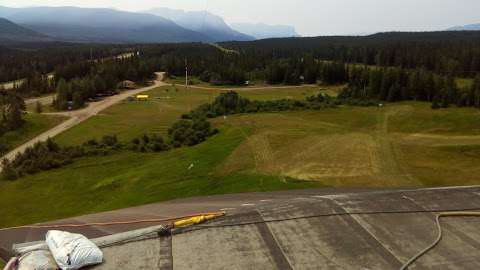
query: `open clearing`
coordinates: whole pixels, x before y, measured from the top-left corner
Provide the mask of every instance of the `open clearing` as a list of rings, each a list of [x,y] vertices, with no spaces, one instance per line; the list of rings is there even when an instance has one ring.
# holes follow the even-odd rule
[[[50,115],[34,114],[30,113],[25,116],[25,124],[20,129],[13,131],[5,133],[0,139],[8,143],[9,147],[9,150],[19,146],[28,141],[32,138],[50,129],[59,124],[66,119],[66,117],[60,116]]]
[[[117,95],[111,96],[97,102],[91,102],[85,108],[77,110],[64,112],[47,113],[46,115],[64,117],[68,117],[68,120],[64,121],[57,125],[36,136],[31,137],[30,139],[21,145],[7,153],[3,158],[11,160],[19,153],[20,153],[39,142],[45,141],[50,138],[52,138],[65,131],[70,129],[103,111],[131,96],[165,85],[162,81],[163,73],[156,73],[157,77],[153,85],[137,89],[122,92]]]
[[[130,101],[126,100],[115,106],[103,111],[98,115],[74,128],[63,133],[56,137],[56,141],[65,145],[78,145],[92,138],[100,139],[103,135],[116,134],[120,140],[127,141],[147,133],[160,133],[165,134],[172,123],[180,119],[181,115],[204,103],[213,101],[225,89],[210,89],[186,88],[182,86],[166,86],[144,93],[151,98],[146,101]],[[265,89],[252,91],[248,90],[237,90],[242,96],[259,100],[271,100],[279,98],[283,98],[302,99],[315,93],[319,92],[319,88],[307,87],[297,88]]]
[[[474,108],[431,110],[429,104],[409,102],[388,105],[383,108],[344,107],[314,111],[270,113],[231,116],[212,120],[221,132],[201,145],[155,154],[122,152],[99,158],[84,158],[64,168],[25,177],[15,182],[0,182],[0,206],[5,212],[0,218],[0,226],[25,224],[120,208],[182,197],[227,193],[320,187],[411,187],[480,184],[480,112]],[[145,133],[165,133],[168,127],[184,113],[198,105],[212,100],[221,90],[201,89],[165,86],[148,92],[150,101],[123,101],[55,138],[63,145],[73,145],[108,134],[117,134],[123,142]],[[268,89],[249,91],[238,90],[241,95],[254,99],[301,98],[319,91],[319,88]]]

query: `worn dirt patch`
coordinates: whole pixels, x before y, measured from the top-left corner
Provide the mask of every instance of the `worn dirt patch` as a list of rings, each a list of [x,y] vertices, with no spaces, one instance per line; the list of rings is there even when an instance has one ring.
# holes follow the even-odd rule
[[[462,135],[458,136],[454,135],[445,135],[433,134],[415,133],[417,134],[412,134],[402,137],[401,142],[405,144],[414,145],[431,146],[435,147],[448,146],[475,145],[480,145],[480,135]]]
[[[220,171],[227,174],[232,172],[250,170],[257,173],[272,175],[281,175],[303,180],[320,180],[331,177],[336,178],[340,177],[344,178],[374,175],[379,174],[381,170],[379,143],[371,135],[358,133],[331,135],[308,135],[301,138],[285,135],[283,144],[279,144],[277,140],[281,134],[274,133],[261,133],[250,136],[247,141],[237,148],[221,167]]]
[[[281,170],[284,175],[298,179],[309,180],[317,180],[332,177],[354,177],[378,174],[380,170],[379,145],[371,135],[359,133],[353,133],[340,135],[312,136],[308,137],[280,150],[276,154],[276,159]]]

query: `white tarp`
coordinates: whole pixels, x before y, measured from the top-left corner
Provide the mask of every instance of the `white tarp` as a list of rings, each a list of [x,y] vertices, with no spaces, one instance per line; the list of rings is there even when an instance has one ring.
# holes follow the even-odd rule
[[[59,231],[48,231],[46,237],[46,242],[56,262],[61,269],[66,270],[75,270],[90,265],[102,263],[103,259],[103,253],[95,244],[82,235]]]

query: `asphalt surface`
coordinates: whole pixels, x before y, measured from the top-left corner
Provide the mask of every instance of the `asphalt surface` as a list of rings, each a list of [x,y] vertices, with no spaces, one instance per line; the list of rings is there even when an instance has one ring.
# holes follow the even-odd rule
[[[381,190],[369,192],[344,193],[340,190],[332,190],[333,194],[325,195],[320,192],[308,192],[302,195],[254,202],[238,211],[205,223],[186,228],[178,228],[169,234],[146,235],[143,239],[132,238],[103,247],[104,263],[91,268],[97,270],[130,269],[229,269],[237,270],[250,269],[345,269],[372,270],[399,269],[411,258],[433,242],[438,233],[435,222],[436,213],[447,211],[480,210],[480,187],[455,187],[451,188],[402,190]],[[438,245],[412,264],[408,269],[480,269],[480,260],[478,253],[480,246],[480,217],[457,216],[442,219],[443,238]],[[130,232],[114,236],[118,240],[133,234]]]
[[[344,193],[353,193],[370,192],[374,189],[338,189],[329,188],[325,189],[294,190],[274,192],[256,193],[249,193],[188,198],[189,199],[181,199],[106,212],[76,217],[38,224],[42,225],[77,224],[107,222],[130,221],[149,219],[175,218],[199,213],[210,212],[224,211],[230,214],[241,212],[255,207],[259,204],[314,196]],[[10,250],[13,244],[43,240],[48,229],[4,229],[0,230],[0,249],[6,250]],[[80,233],[90,238],[95,238],[152,226],[159,224],[157,223],[143,223],[139,224],[104,226],[97,226],[74,228],[65,228],[65,230],[76,233]],[[1,258],[6,256],[0,252]]]
[[[149,228],[140,232],[129,226],[115,229],[107,227],[98,228],[94,227],[89,231],[84,230],[87,236],[98,229],[97,234],[104,235],[116,230],[130,230],[110,237],[91,240],[98,243],[104,255],[103,263],[87,269],[103,270],[118,269],[275,269],[379,269],[399,269],[407,261],[434,241],[439,233],[434,220],[438,213],[455,212],[457,216],[441,219],[443,236],[439,244],[412,264],[408,269],[480,269],[478,254],[480,248],[480,218],[460,215],[461,211],[480,211],[480,186],[459,187],[382,190],[323,189],[227,195],[178,200],[86,216],[59,222],[102,220],[143,216],[161,217],[201,211],[214,211],[227,208],[227,215],[205,223],[160,233],[157,224],[148,224]]]

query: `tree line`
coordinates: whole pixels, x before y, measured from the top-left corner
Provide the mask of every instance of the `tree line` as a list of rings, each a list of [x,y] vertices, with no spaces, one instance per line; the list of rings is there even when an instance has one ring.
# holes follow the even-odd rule
[[[339,94],[339,98],[376,99],[391,102],[410,100],[431,102],[433,108],[447,107],[451,105],[455,105],[459,107],[475,107],[480,108],[480,76],[476,77],[472,86],[462,89],[458,87],[454,77],[451,74],[447,75],[439,75],[427,70],[408,70],[400,68],[381,68],[359,67],[352,67],[349,72],[348,86]]]
[[[80,63],[61,68],[56,74],[58,80],[55,87],[57,95],[53,106],[59,110],[76,109],[83,107],[88,100],[97,96],[116,93],[120,82],[127,80],[143,83],[154,78],[154,72],[158,70],[157,62],[137,57],[132,57],[127,59],[118,59],[101,62],[84,63]]]
[[[23,100],[20,96],[15,93],[10,92],[6,91],[0,91],[0,138],[7,132],[15,130],[20,128],[24,125],[23,114],[26,106]],[[9,148],[8,142],[0,140],[0,154],[5,153]]]
[[[443,32],[398,32],[380,33],[368,36],[337,36],[269,39],[247,42],[227,42],[220,44],[225,48],[235,50],[248,59],[255,57],[261,62],[265,59],[289,58],[295,55],[310,54],[316,59],[389,67],[399,67],[407,69],[425,69],[440,74],[451,74],[455,76],[470,77],[480,71],[480,31],[445,31]],[[252,66],[257,65],[253,61],[248,64]]]
[[[31,77],[36,73],[43,74],[51,73],[57,68],[63,66],[67,66],[74,63],[90,61],[92,59],[101,59],[120,54],[125,51],[129,51],[129,47],[125,45],[80,44],[68,43],[32,43],[28,44],[16,44],[12,47],[0,46],[0,82],[6,82]]]

